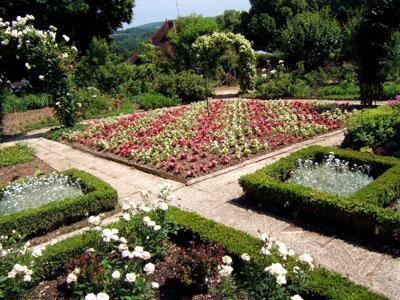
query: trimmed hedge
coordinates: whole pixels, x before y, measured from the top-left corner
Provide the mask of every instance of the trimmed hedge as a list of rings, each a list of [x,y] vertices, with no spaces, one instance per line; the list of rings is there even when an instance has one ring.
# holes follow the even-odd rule
[[[371,154],[326,147],[313,146],[294,153],[283,159],[254,173],[240,178],[240,183],[250,201],[261,203],[272,210],[285,213],[293,213],[301,218],[319,225],[323,224],[347,233],[369,239],[394,243],[398,245],[400,241],[400,214],[394,210],[386,208],[393,201],[400,197],[400,160],[390,157],[382,157]],[[349,197],[341,197],[314,190],[294,183],[287,182],[291,171],[297,167],[297,160],[306,158],[320,161],[332,151],[336,157],[347,161],[351,164],[369,164],[371,168],[371,174],[375,180]]]
[[[118,202],[118,196],[116,190],[106,183],[94,176],[83,171],[75,169],[71,169],[62,173],[68,176],[73,180],[80,179],[80,183],[85,194],[75,198],[71,198],[60,201],[52,202],[36,208],[28,209],[10,214],[0,216],[0,235],[6,235],[15,229],[26,238],[30,238],[44,234],[56,229],[61,226],[70,224],[84,219],[89,215],[99,214],[101,212],[113,210],[116,206]],[[0,194],[0,202],[1,200],[1,192]]]
[[[205,242],[222,244],[228,254],[237,257],[244,253],[250,254],[254,260],[260,263],[265,262],[265,256],[261,255],[259,251],[262,246],[261,241],[245,233],[225,226],[204,218],[195,213],[184,211],[174,207],[170,207],[167,214],[167,218],[179,227],[181,231],[189,232],[198,236]],[[333,299],[366,300],[387,299],[384,297],[374,293],[364,287],[355,284],[346,278],[334,272],[321,268],[316,268],[312,271],[308,272],[307,280],[303,283],[302,289],[304,293],[318,299]],[[84,254],[86,249],[96,246],[95,232],[91,231],[81,235],[75,236],[47,247],[44,251],[39,264],[39,272],[37,280],[43,280],[51,278],[57,275],[62,269],[65,263],[69,262],[73,258]],[[115,228],[120,228],[121,223],[115,223],[111,225]]]

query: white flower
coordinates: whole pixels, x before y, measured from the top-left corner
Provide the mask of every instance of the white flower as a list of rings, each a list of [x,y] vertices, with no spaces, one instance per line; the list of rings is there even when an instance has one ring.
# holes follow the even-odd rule
[[[262,233],[260,236],[260,240],[264,242],[267,242],[270,238],[266,233]]]
[[[7,39],[5,39],[1,41],[1,44],[5,46],[9,44],[9,40]]]
[[[27,267],[25,266],[23,266],[19,264],[15,264],[13,268],[17,273],[25,273],[27,269]]]
[[[295,295],[290,298],[292,300],[303,300],[303,298],[299,295]]]
[[[118,246],[118,250],[121,252],[128,250],[128,246],[126,244],[122,243]]]
[[[97,300],[97,298],[95,294],[91,293],[89,294],[87,294],[84,299],[85,300]]]
[[[100,216],[90,216],[88,219],[89,224],[96,225],[94,226],[99,226],[101,224],[101,220]]]
[[[44,75],[40,75],[37,77],[41,80],[44,80],[45,78],[45,76]]]
[[[124,244],[127,244],[127,242],[126,238],[122,237],[120,237],[119,241]]]
[[[98,292],[96,299],[99,300],[108,300],[111,298],[108,296],[109,295],[103,292],[99,293]]]
[[[95,252],[95,249],[93,248],[88,248],[86,251],[87,254],[90,254]]]
[[[288,254],[288,256],[294,256],[295,254],[294,250],[293,249],[289,249]]]
[[[242,260],[246,261],[246,262],[250,261],[251,258],[250,257],[247,253],[245,253],[241,255]]]
[[[111,276],[114,280],[119,280],[121,276],[121,273],[120,272],[116,270],[116,271],[113,272]]]
[[[279,60],[278,62],[279,64],[283,64],[284,62],[284,60]]]
[[[70,40],[70,38],[66,35],[62,35],[63,39],[67,42],[71,41]]]
[[[134,251],[140,252],[144,252],[144,248],[141,246],[136,246],[134,249]]]
[[[159,288],[159,284],[156,282],[152,282],[151,285],[153,289],[158,289]]]
[[[68,284],[70,284],[77,281],[78,279],[76,275],[77,274],[71,273],[67,276],[66,282],[67,281]]]
[[[265,267],[265,271],[270,273],[271,275],[275,276],[278,284],[286,284],[286,280],[285,275],[287,274],[287,270],[279,263],[273,263],[272,265],[266,268]]]
[[[23,281],[26,282],[31,282],[32,278],[31,279],[31,275],[26,274],[25,276],[24,274]]]
[[[26,69],[30,70],[31,68],[31,67],[29,63],[25,63],[25,65]]]
[[[125,277],[125,281],[131,283],[136,281],[137,275],[134,273],[127,273]]]
[[[309,265],[311,269],[312,268],[314,267],[313,263],[313,259],[311,255],[306,253],[304,254],[299,257],[299,261]]]
[[[37,248],[36,248],[32,251],[32,255],[35,257],[39,257],[42,256],[42,251],[45,250],[41,247]]]
[[[161,226],[160,225],[156,225],[153,227],[154,231],[157,231],[161,229]]]
[[[76,52],[79,50],[74,46],[72,46],[71,49]]]
[[[146,215],[143,219],[143,221],[145,224],[149,224],[147,223],[151,222],[151,218],[147,216]]]
[[[219,275],[222,276],[227,276],[231,275],[232,271],[233,273],[233,268],[229,265],[223,265],[220,271],[219,270]]]
[[[131,217],[129,213],[123,213],[123,214],[122,218],[126,221],[130,221]]]
[[[229,256],[224,256],[223,255],[222,260],[225,265],[231,265],[232,263],[232,258]]]
[[[141,254],[142,259],[147,260],[151,258],[151,256],[150,252],[146,251],[143,251]]]
[[[288,254],[288,250],[287,246],[283,243],[281,242],[277,242],[278,250],[279,253],[281,257],[285,260],[287,259]]]
[[[150,227],[154,227],[156,225],[155,221],[151,221],[147,223],[147,226]]]
[[[131,252],[130,251],[126,249],[127,250],[123,250],[121,254],[122,256],[122,258],[129,258],[131,256]]]
[[[271,254],[268,248],[266,247],[262,247],[261,250],[261,254],[266,255],[270,255]]]
[[[159,205],[159,209],[165,211],[169,210],[168,209],[168,204],[164,202],[161,202]]]
[[[276,74],[277,72],[278,71],[274,69],[270,71],[270,74]]]
[[[68,53],[64,53],[60,56],[63,58],[68,58]]]
[[[155,265],[151,263],[147,263],[144,267],[143,269],[146,273],[148,275],[154,273],[155,269]]]
[[[278,275],[276,278],[278,284],[283,285],[285,285],[287,283],[285,275]]]
[[[13,270],[9,272],[8,273],[8,278],[15,278],[17,274],[17,272]]]

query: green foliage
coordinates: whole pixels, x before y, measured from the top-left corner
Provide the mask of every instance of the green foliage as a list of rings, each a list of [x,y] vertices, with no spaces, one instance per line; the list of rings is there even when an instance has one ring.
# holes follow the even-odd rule
[[[25,144],[15,144],[17,145],[6,147],[4,147],[0,148],[0,167],[8,167],[16,165],[23,163],[30,162],[34,160],[33,150],[30,148]]]
[[[207,83],[205,79],[200,75],[195,74],[189,71],[183,71],[178,73],[172,74],[160,74],[157,78],[156,87],[156,91],[169,97],[177,97],[183,101],[188,103],[195,101],[203,100],[210,96],[212,92],[212,88],[211,84]]]
[[[76,92],[74,96],[79,108],[78,112],[83,118],[87,118],[103,114],[110,111],[112,107],[112,101],[110,97],[103,95],[100,91],[92,87],[81,89]]]
[[[70,36],[72,40],[76,41],[78,48],[84,52],[88,47],[93,37],[106,38],[123,24],[131,21],[133,13],[134,0],[91,1],[87,0],[69,0],[55,1],[47,0],[41,1],[17,0],[10,2],[2,2],[0,5],[0,15],[5,16],[9,22],[18,16],[23,16],[27,14],[33,14],[36,18],[36,23],[39,28],[45,28],[51,25],[58,27],[59,37],[64,34]],[[86,25],[91,23],[91,27]]]
[[[287,62],[292,66],[296,65],[298,62],[302,62],[307,71],[322,67],[335,60],[342,43],[342,36],[341,29],[337,22],[326,13],[307,13],[297,15],[294,19],[290,21],[283,33],[284,46]]]
[[[225,10],[223,14],[217,17],[216,21],[221,31],[227,32],[238,33],[243,33],[242,22],[242,17],[243,13],[242,11],[232,10]]]
[[[165,96],[161,94],[143,94],[136,97],[135,96],[135,100],[138,104],[141,109],[148,110],[159,108],[174,106],[180,104],[180,100],[176,98],[172,98]]]
[[[363,111],[359,111],[350,118],[343,143],[343,147],[348,147],[357,150],[364,147],[368,147],[382,154],[391,155],[395,154],[400,155],[400,115],[393,109],[385,107],[380,107],[380,108]]]
[[[53,104],[53,99],[51,95],[46,93],[34,94],[27,94],[17,95],[13,93],[7,93],[4,98],[4,104],[3,102],[4,112],[7,113],[18,112],[22,112],[27,111],[33,109],[38,109],[50,106]]]
[[[320,225],[327,225],[346,233],[350,231],[352,235],[361,236],[368,239],[399,243],[400,221],[400,215],[396,212],[385,207],[400,196],[400,176],[400,160],[368,154],[325,147],[313,146],[295,153],[281,160],[250,175],[241,177],[240,184],[252,201],[258,202],[273,210],[286,213],[296,213],[299,218],[315,222]],[[375,179],[374,181],[354,194],[348,197],[340,197],[331,195],[285,181],[290,176],[290,172],[296,168],[298,159],[310,159],[319,160],[330,152],[334,153],[337,158],[360,165],[369,164],[371,168],[371,174]]]
[[[195,56],[193,52],[192,45],[200,36],[211,34],[214,32],[218,31],[218,25],[213,19],[200,16],[196,15],[184,17],[179,17],[176,22],[176,31],[169,31],[168,37],[174,49],[174,56],[177,68],[189,69],[194,66]]]
[[[73,180],[80,179],[80,183],[85,193],[85,194],[76,198],[66,199],[62,201],[50,203],[37,208],[34,208],[6,215],[0,216],[0,234],[7,235],[13,230],[17,229],[25,238],[31,238],[54,230],[63,225],[67,225],[83,219],[88,215],[98,214],[104,211],[108,211],[114,209],[118,202],[118,197],[117,193],[112,187],[101,180],[85,172],[74,169],[71,169],[62,173],[68,176]]]

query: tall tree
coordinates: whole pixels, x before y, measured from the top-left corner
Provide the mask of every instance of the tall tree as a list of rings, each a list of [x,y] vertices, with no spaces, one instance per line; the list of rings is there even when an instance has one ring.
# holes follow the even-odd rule
[[[60,35],[64,34],[70,37],[76,44],[79,50],[83,52],[87,50],[93,37],[102,38],[108,38],[111,33],[122,25],[123,22],[130,22],[132,18],[133,14],[132,10],[134,5],[134,0],[31,0],[14,0],[10,1],[0,1],[0,17],[4,20],[12,20],[19,16],[30,14],[35,16],[35,26],[42,29],[47,28],[52,25],[57,27]]]

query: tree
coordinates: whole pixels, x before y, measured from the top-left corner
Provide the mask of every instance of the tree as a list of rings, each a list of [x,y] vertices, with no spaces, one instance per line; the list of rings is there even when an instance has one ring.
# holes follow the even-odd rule
[[[288,23],[287,27],[283,32],[283,41],[287,64],[293,67],[299,62],[303,63],[307,72],[324,66],[333,60],[340,52],[342,41],[342,30],[338,23],[325,12],[318,13],[312,13],[298,14],[293,20]]]
[[[194,57],[192,48],[192,44],[201,36],[211,34],[219,30],[217,23],[212,19],[196,15],[191,15],[193,16],[181,17],[176,21],[176,31],[170,31],[168,37],[174,49],[174,58],[178,69],[189,69],[194,67]]]
[[[1,43],[0,52],[0,91],[4,91],[11,81],[18,80],[18,73],[11,72],[3,66],[11,62],[17,70],[22,68],[27,71],[19,75],[27,74],[31,80],[39,80],[45,82],[56,100],[56,107],[61,123],[66,126],[74,126],[76,119],[76,106],[72,94],[74,90],[74,84],[71,78],[71,71],[77,50],[75,47],[70,47],[56,41],[56,33],[57,29],[53,27],[45,31],[39,30],[32,25],[34,17],[28,14],[26,17],[19,17],[11,22],[0,20],[0,39]],[[0,102],[0,118],[3,115],[2,102]],[[64,40],[70,40],[65,35]],[[2,119],[0,119],[0,124],[2,123]]]
[[[363,104],[370,105],[373,100],[380,99],[383,94],[383,84],[386,79],[385,67],[385,63],[390,54],[390,47],[394,32],[399,29],[400,21],[400,0],[371,0],[366,5],[363,16],[355,37],[356,56],[358,64],[358,78],[360,86],[360,94]]]
[[[217,17],[216,21],[221,31],[228,32],[239,33],[243,33],[242,22],[242,16],[244,12],[243,11],[233,10],[225,10],[223,14]]]
[[[27,14],[32,14],[36,16],[36,27],[40,29],[44,29],[52,25],[56,26],[61,34],[66,34],[74,40],[79,50],[85,52],[88,48],[93,37],[102,38],[109,38],[110,34],[122,25],[123,22],[130,22],[133,14],[132,10],[134,5],[134,0],[56,0],[14,0],[10,1],[1,1],[0,8],[0,16],[4,19],[14,19],[18,16],[23,16]]]

